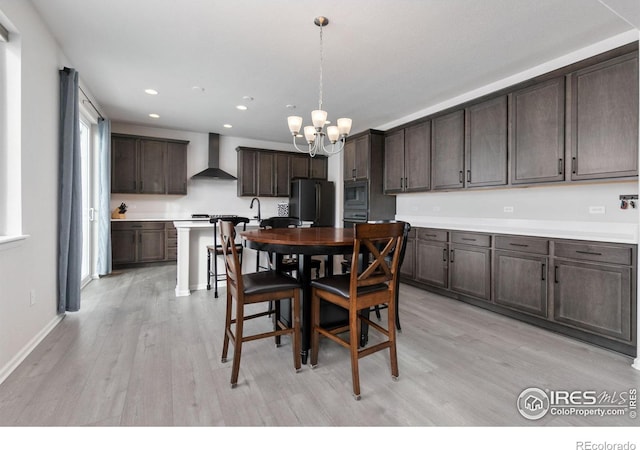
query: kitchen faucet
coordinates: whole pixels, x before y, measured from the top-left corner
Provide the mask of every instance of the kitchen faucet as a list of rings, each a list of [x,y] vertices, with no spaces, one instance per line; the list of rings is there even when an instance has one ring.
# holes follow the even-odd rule
[[[250,204],[250,209],[253,209],[254,201],[257,201],[257,207],[258,211],[257,216],[254,216],[260,223],[261,219],[261,212],[260,201],[257,197],[253,197]]]

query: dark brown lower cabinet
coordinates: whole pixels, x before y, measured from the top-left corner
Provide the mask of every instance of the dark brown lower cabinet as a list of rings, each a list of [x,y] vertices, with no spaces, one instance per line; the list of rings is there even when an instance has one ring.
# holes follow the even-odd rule
[[[408,243],[405,262],[411,266],[403,266],[402,281],[433,292],[474,304],[511,317],[629,355],[636,356],[637,327],[637,289],[636,285],[637,245],[510,235],[480,233],[415,227],[416,235]],[[415,252],[413,259],[407,259],[410,249]]]
[[[448,287],[448,244],[444,242],[418,240],[416,252],[416,271],[415,278],[420,281],[428,284],[445,288]]]
[[[404,258],[400,269],[401,281],[415,278],[416,254],[416,229],[412,228],[409,233],[407,240]]]
[[[547,256],[538,256],[525,253],[496,250],[494,254],[494,303],[542,317],[547,318],[547,295],[548,261]]]
[[[177,256],[177,238],[172,222],[154,222],[148,221],[128,222],[113,222],[111,234],[112,242],[112,262],[114,267],[147,263],[171,261],[175,260]]]
[[[631,342],[632,316],[632,280],[630,267],[587,263],[572,261],[556,260],[554,264],[554,309],[553,320],[574,327],[603,336]]]
[[[465,245],[452,244],[449,253],[449,278],[451,290],[485,300],[490,300],[490,249]]]

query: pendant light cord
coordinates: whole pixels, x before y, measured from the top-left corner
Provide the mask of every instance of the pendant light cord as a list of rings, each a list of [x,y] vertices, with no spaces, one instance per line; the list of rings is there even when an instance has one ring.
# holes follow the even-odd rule
[[[320,24],[320,67],[319,90],[319,110],[322,110],[323,96],[323,30],[324,24]]]

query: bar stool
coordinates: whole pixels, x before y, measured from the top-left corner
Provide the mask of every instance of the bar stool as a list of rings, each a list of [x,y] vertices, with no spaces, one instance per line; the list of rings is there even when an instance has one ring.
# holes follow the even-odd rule
[[[211,280],[213,277],[214,283],[214,297],[218,299],[218,281],[226,280],[226,272],[218,274],[217,256],[223,256],[222,245],[217,243],[218,236],[217,227],[219,218],[210,218],[210,223],[213,223],[214,239],[214,245],[207,245],[207,290],[211,290]],[[246,231],[246,224],[249,223],[250,219],[246,217],[225,217],[224,220],[232,222],[237,229],[240,224],[242,227],[242,231]],[[238,254],[240,263],[242,262],[243,248],[241,241],[236,241],[236,247]],[[213,256],[213,272],[211,266],[212,254]]]

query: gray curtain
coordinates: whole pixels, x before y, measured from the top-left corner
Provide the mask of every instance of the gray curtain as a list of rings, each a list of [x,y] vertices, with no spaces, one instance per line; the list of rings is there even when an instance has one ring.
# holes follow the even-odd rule
[[[74,69],[66,68],[59,71],[60,79],[60,104],[59,151],[58,236],[58,301],[57,310],[59,314],[69,311],[79,311],[80,305],[82,255],[82,193],[81,158],[79,119],[78,74]]]
[[[110,188],[111,157],[110,138],[111,132],[110,121],[106,119],[100,119],[98,125],[99,140],[98,159],[98,178],[99,188],[97,212],[98,218],[98,264],[97,271],[100,276],[111,274],[112,269],[111,235],[110,230],[111,221],[110,200]]]

